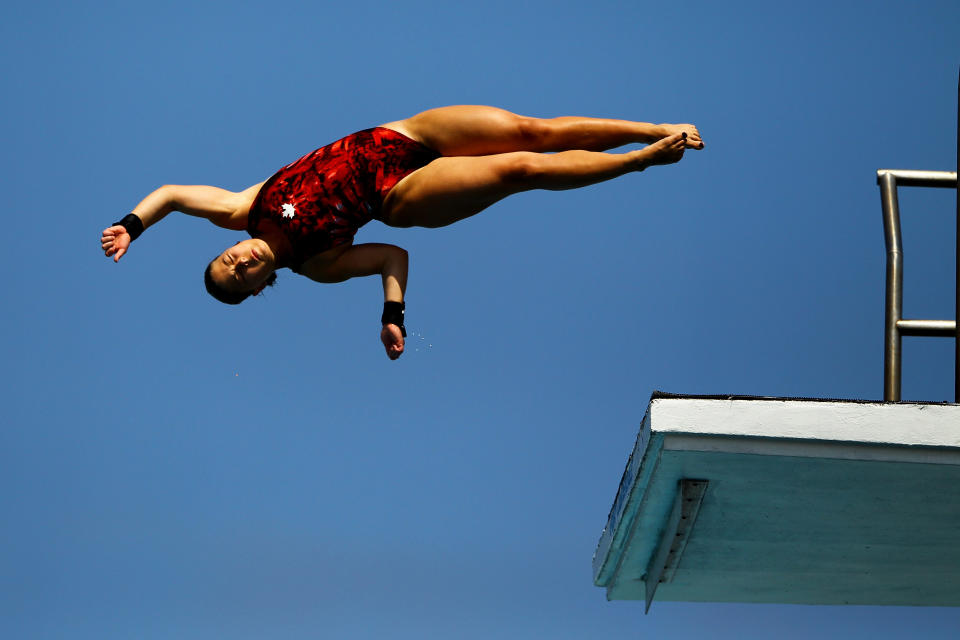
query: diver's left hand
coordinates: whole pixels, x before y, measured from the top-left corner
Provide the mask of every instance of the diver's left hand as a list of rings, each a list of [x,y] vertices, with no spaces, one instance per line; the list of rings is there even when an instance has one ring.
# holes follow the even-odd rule
[[[392,324],[387,324],[382,326],[381,335],[381,340],[385,347],[387,356],[392,360],[396,360],[404,352],[404,340],[399,326]]]

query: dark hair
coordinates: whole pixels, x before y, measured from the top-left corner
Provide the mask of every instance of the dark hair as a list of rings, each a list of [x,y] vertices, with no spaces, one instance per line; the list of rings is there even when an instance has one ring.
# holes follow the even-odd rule
[[[218,258],[214,258],[207,266],[204,272],[204,282],[206,290],[213,297],[224,304],[236,305],[241,303],[253,293],[252,291],[230,291],[223,288],[214,281],[211,274],[211,269],[212,265]],[[263,286],[274,286],[277,276],[274,271],[268,277]]]

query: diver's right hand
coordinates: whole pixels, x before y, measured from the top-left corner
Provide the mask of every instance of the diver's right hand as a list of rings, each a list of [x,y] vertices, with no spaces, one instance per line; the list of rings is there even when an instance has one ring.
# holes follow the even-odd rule
[[[102,231],[101,243],[103,251],[107,257],[113,256],[114,262],[118,262],[121,257],[126,253],[131,241],[131,237],[125,228],[120,225],[114,225]]]

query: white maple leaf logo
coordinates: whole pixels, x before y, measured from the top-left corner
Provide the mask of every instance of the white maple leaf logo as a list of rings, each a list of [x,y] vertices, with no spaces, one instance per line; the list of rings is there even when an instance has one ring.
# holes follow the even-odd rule
[[[282,218],[293,218],[296,212],[295,207],[291,204],[287,203],[282,205]]]

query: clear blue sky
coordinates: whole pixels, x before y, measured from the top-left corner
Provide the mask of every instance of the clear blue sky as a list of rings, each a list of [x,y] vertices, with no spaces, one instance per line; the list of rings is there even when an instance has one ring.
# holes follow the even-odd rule
[[[960,10],[958,3],[526,2],[273,2],[24,2],[6,8],[0,27],[4,75],[2,166],[8,230],[0,259],[8,277],[2,319],[0,473],[0,636],[7,638],[620,638],[947,638],[960,627],[958,609],[801,607],[657,603],[645,618],[640,603],[609,602],[591,580],[590,561],[651,391],[879,399],[881,395],[884,256],[876,168],[954,169]],[[206,183],[239,190],[306,152],[355,130],[454,103],[485,103],[532,115],[588,115],[698,124],[708,146],[679,163],[574,192],[522,194],[447,230],[397,230],[371,222],[357,240],[398,243],[411,251],[407,354],[390,363],[378,341],[381,293],[375,278],[326,287],[285,272],[267,298],[228,309],[207,297],[201,283],[202,265],[235,237],[198,220],[175,216],[147,232],[118,266],[99,253],[99,232],[162,183]],[[907,313],[911,317],[952,318],[954,197],[950,192],[903,192]],[[952,398],[952,342],[912,339],[905,345],[904,398],[941,401]]]

